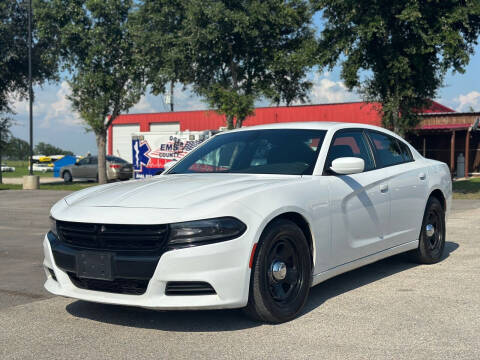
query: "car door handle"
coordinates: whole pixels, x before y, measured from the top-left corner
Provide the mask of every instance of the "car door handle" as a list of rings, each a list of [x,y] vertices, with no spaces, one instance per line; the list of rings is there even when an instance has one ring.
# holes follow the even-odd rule
[[[380,190],[382,193],[386,193],[388,190],[388,185],[386,184],[381,184],[380,186]]]
[[[419,174],[419,179],[421,180],[425,180],[426,178],[426,174],[422,172],[422,173]]]

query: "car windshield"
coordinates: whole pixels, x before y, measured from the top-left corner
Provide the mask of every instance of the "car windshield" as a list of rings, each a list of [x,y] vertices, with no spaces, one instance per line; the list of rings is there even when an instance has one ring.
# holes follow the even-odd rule
[[[216,136],[206,143],[193,151],[167,174],[206,173],[239,173],[262,174],[307,175],[312,174],[326,131],[322,130],[292,129],[271,129],[269,130],[251,130],[227,133]]]

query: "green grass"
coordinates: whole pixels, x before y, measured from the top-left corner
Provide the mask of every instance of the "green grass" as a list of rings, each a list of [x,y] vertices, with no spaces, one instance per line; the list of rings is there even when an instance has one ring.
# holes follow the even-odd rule
[[[15,172],[2,172],[2,177],[7,178],[17,178],[22,177],[26,175],[29,175],[29,172],[28,161],[7,161],[9,160],[2,162],[6,165],[15,167]],[[45,172],[47,173],[39,172],[34,172],[34,175],[38,175],[42,177],[53,177],[53,172]]]
[[[93,186],[98,185],[97,183],[73,183],[69,184],[59,183],[54,183],[50,184],[40,184],[40,190],[66,190],[75,191],[79,190]],[[0,190],[22,190],[23,185],[17,184],[0,184]]]
[[[480,200],[480,178],[470,178],[472,179],[456,181],[453,184],[453,199],[476,199]]]

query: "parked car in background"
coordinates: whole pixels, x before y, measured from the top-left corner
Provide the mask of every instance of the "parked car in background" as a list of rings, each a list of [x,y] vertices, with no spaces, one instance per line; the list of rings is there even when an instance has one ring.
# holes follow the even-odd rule
[[[0,166],[1,170],[0,171],[3,172],[13,172],[15,171],[15,167],[8,166],[4,164],[1,164]]]
[[[69,183],[76,179],[98,180],[98,160],[97,156],[87,156],[74,164],[63,167],[60,172],[60,176],[63,178],[65,183]],[[126,180],[132,178],[132,170],[133,172],[132,164],[121,158],[114,156],[106,156],[107,179],[108,181],[115,180]]]
[[[51,208],[51,227],[44,240],[46,289],[54,294],[88,301],[163,309],[203,309],[246,308],[246,313],[257,320],[275,323],[291,320],[303,310],[311,287],[337,275],[393,255],[409,251],[414,260],[423,264],[432,264],[442,260],[445,244],[445,217],[451,206],[452,185],[450,171],[446,164],[423,157],[400,136],[379,127],[350,123],[300,122],[248,127],[215,135],[174,164],[161,175],[146,180],[88,188],[67,196]]]
[[[33,171],[45,173],[48,172],[53,172],[54,169],[52,164],[48,163],[34,163],[32,167],[33,169]]]

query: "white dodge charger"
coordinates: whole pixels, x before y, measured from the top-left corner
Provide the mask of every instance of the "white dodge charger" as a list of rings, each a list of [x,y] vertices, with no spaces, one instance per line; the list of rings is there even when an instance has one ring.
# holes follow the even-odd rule
[[[346,123],[307,122],[279,124],[245,128],[216,135],[159,176],[146,180],[97,186],[74,193],[55,204],[51,210],[51,228],[44,240],[44,266],[47,277],[45,288],[54,294],[90,301],[162,309],[197,309],[242,308],[255,319],[275,323],[287,321],[298,315],[307,300],[310,287],[339,274],[392,255],[408,251],[420,263],[435,263],[441,259],[445,241],[445,216],[451,205],[451,179],[449,170],[444,163],[423,158],[415,149],[395,134],[379,127]]]

